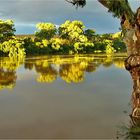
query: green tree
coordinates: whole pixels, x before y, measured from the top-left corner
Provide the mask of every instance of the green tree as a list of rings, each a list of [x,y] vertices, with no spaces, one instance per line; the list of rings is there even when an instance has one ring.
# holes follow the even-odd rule
[[[14,24],[12,20],[5,20],[7,21],[0,20],[0,43],[1,43],[10,39],[14,36],[15,28],[14,29]]]
[[[93,39],[95,36],[95,30],[91,29],[87,29],[87,31],[86,29],[84,33],[88,38],[89,40]]]

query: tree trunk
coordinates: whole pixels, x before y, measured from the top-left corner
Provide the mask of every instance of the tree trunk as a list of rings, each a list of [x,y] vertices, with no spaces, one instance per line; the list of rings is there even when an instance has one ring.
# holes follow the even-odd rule
[[[140,67],[136,67],[130,70],[131,77],[132,76],[133,82],[134,86],[133,84],[132,100],[132,111],[131,115],[130,115],[134,126],[140,126]]]
[[[125,65],[126,69],[130,72],[133,82],[134,86],[133,84],[132,101],[132,109],[131,118],[134,126],[140,126],[140,8],[138,8],[135,18],[135,23],[134,21],[133,25],[129,24],[129,22],[125,21],[122,26],[124,26],[126,29],[126,33],[124,37],[124,42],[126,43],[127,47],[128,58],[125,61]]]

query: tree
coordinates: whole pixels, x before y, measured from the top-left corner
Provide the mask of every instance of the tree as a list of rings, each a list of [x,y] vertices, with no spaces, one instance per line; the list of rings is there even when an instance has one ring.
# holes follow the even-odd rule
[[[15,30],[13,21],[11,20],[5,20],[7,21],[0,20],[0,43],[1,43],[5,41],[7,41],[13,37],[14,35]]]
[[[57,31],[56,26],[54,24],[50,23],[38,23],[36,26],[38,30],[35,34],[36,36],[37,37],[41,39],[49,39],[55,36]]]
[[[98,0],[98,2],[108,9],[108,11],[113,13],[113,17],[114,16],[120,19],[120,23],[122,28],[122,32],[124,36],[124,41],[127,47],[127,51],[129,56],[125,61],[125,66],[127,70],[129,70],[131,75],[134,82],[134,87],[133,85],[134,90],[132,94],[134,101],[133,105],[134,105],[131,117],[133,122],[134,122],[135,119],[138,119],[135,122],[134,127],[136,124],[140,127],[140,85],[140,7],[138,8],[136,12],[133,12],[129,4],[128,0]],[[86,5],[86,0],[66,0],[74,5],[84,7],[82,6]]]
[[[114,16],[120,19],[120,21],[122,29],[124,36],[124,42],[126,43],[128,52],[129,55],[133,54],[134,55],[139,55],[140,51],[139,45],[140,45],[140,12],[140,8],[138,8],[136,13],[132,11],[132,10],[129,4],[128,0],[98,0],[102,5],[108,9],[108,11],[113,13],[113,17]],[[78,6],[82,6],[82,7],[86,4],[86,0],[65,0],[67,1],[78,7]]]
[[[74,41],[79,41],[81,35],[82,37],[84,34],[84,28],[85,28],[84,24],[80,21],[75,21],[77,20],[73,21],[67,20],[66,22],[59,27],[59,36],[65,39],[68,39]]]
[[[122,28],[122,32],[124,36],[124,41],[127,47],[127,51],[129,56],[128,59],[126,59],[125,63],[127,70],[133,69],[133,67],[138,66],[140,66],[139,62],[140,58],[140,7],[138,8],[136,12],[133,12],[129,4],[128,0],[96,0],[100,3],[105,7],[109,10],[108,11],[113,13],[113,17],[114,16],[120,19],[120,23]],[[82,7],[86,5],[86,0],[65,0],[67,1],[73,4],[73,5],[80,6]]]
[[[87,29],[87,31],[86,29],[84,33],[88,38],[89,40],[93,40],[92,39],[95,35],[95,30],[91,29]]]

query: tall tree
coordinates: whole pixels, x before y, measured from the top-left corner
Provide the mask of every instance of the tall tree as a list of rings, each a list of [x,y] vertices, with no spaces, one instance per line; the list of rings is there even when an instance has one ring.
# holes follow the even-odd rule
[[[133,98],[133,109],[131,117],[132,117],[132,121],[136,120],[137,118],[137,121],[135,121],[134,126],[136,125],[135,122],[140,128],[140,7],[138,8],[136,12],[133,12],[128,1],[129,0],[96,0],[100,3],[105,7],[107,8],[109,12],[112,12],[114,16],[119,18],[123,33],[124,33],[124,41],[127,46],[128,54],[129,55],[125,62],[126,69],[129,70],[131,75],[134,82],[134,87],[133,85],[134,90],[132,94]],[[86,0],[66,0],[74,5],[83,7],[84,6],[86,5]],[[139,132],[140,134],[140,131]]]
[[[138,8],[136,13],[132,11],[132,10],[128,1],[129,0],[96,0],[100,3],[105,7],[109,10],[108,11],[113,13],[113,17],[114,16],[120,19],[120,21],[123,33],[124,33],[124,42],[126,43],[128,50],[128,54],[130,55],[132,54],[139,55],[140,51],[140,47],[139,49],[140,43],[140,8]],[[86,4],[86,0],[66,0],[74,5],[84,7]]]

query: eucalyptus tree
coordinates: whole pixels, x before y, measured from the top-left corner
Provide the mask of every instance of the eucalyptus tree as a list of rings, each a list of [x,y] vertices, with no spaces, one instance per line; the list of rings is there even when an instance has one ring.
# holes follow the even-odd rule
[[[140,53],[140,7],[138,8],[136,12],[132,11],[131,7],[128,1],[129,0],[96,0],[100,3],[109,10],[107,11],[113,13],[113,17],[114,16],[120,19],[120,23],[122,28],[122,32],[124,36],[124,42],[126,43],[128,52],[128,55],[139,55]],[[86,0],[65,0],[71,3],[77,7],[82,6],[80,7],[84,7],[86,4]],[[135,61],[136,63],[136,60]]]
[[[113,13],[113,16],[117,17],[120,21],[121,26],[124,39],[123,39],[127,47],[128,58],[125,61],[125,66],[127,70],[129,70],[134,82],[134,87],[133,85],[134,90],[132,95],[133,103],[133,108],[131,117],[132,117],[133,124],[136,125],[140,126],[140,7],[135,11],[137,12],[132,11],[130,4],[128,0],[96,0],[100,3],[109,10],[107,11]],[[85,0],[65,0],[71,3],[77,7],[79,7],[79,6],[83,7],[85,6],[87,1]],[[138,133],[140,133],[140,127],[139,130],[137,128]]]

